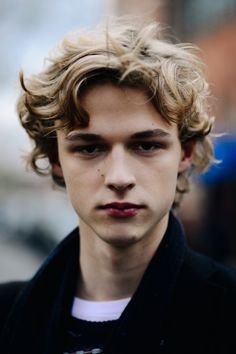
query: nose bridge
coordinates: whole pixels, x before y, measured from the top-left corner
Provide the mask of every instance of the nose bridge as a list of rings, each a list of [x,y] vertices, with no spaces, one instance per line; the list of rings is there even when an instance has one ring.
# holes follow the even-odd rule
[[[118,144],[112,148],[112,149],[106,162],[105,183],[108,185],[120,186],[120,187],[129,185],[134,184],[135,180],[135,177],[132,171],[132,169],[130,165],[130,160],[127,152],[124,147]]]

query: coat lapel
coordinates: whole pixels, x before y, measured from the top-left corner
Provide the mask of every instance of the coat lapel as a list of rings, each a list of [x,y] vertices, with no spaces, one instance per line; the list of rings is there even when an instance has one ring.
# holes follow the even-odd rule
[[[184,234],[181,226],[171,213],[167,231],[159,247],[150,263],[136,292],[122,315],[118,325],[109,344],[105,353],[120,353],[124,354],[133,353],[158,353],[163,343],[163,326],[169,314],[170,303],[177,278],[184,260],[185,248]]]

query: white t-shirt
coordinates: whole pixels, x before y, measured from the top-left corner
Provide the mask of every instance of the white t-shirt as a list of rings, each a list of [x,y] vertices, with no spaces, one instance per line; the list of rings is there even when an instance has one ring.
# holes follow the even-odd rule
[[[95,322],[106,321],[117,320],[129,302],[131,298],[126,298],[117,300],[109,301],[94,301],[86,300],[76,297],[75,296],[72,308],[72,316],[78,319],[89,321],[97,321]]]

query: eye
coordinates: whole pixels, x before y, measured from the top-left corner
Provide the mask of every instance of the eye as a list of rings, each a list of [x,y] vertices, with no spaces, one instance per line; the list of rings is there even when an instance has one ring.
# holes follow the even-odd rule
[[[156,142],[139,142],[141,143],[136,143],[134,146],[134,150],[135,150],[142,153],[148,153],[153,152],[159,149],[163,148],[163,144]]]
[[[96,155],[100,152],[105,150],[105,147],[101,145],[95,144],[90,144],[88,145],[81,145],[74,148],[74,151],[82,155],[87,156],[92,156]]]

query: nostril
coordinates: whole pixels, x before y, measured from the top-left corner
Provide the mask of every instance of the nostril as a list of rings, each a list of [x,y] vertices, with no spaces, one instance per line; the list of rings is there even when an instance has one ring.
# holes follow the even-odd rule
[[[112,183],[108,185],[109,188],[118,192],[124,192],[124,191],[132,189],[134,187],[134,183],[128,183],[118,184]]]

